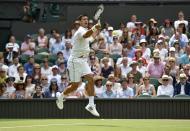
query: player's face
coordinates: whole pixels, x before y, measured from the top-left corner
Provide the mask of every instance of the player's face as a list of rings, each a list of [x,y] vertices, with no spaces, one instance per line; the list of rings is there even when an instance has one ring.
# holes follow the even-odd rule
[[[83,16],[81,20],[80,21],[80,25],[83,27],[87,28],[88,26],[88,17],[87,16]]]

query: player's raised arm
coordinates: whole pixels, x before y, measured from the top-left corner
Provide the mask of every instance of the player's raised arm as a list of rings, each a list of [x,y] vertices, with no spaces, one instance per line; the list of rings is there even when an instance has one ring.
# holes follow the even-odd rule
[[[91,36],[93,33],[94,32],[95,32],[101,28],[101,25],[97,23],[96,25],[95,25],[90,29],[83,35],[83,38],[87,38]]]

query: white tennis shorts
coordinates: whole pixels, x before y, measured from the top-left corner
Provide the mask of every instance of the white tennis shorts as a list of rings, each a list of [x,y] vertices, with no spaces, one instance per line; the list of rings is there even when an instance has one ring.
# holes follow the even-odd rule
[[[92,74],[92,72],[87,61],[87,58],[69,58],[68,62],[68,66],[70,81],[73,82],[79,82],[81,81],[81,77],[88,74]]]

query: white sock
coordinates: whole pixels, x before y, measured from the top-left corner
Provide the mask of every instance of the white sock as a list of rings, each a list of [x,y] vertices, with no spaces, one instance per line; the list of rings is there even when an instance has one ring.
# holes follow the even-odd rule
[[[94,96],[89,96],[89,103],[90,105],[94,105]]]

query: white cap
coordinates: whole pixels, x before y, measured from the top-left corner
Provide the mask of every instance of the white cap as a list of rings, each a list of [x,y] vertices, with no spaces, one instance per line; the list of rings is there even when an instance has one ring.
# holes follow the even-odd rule
[[[161,38],[165,39],[165,36],[161,34],[161,35],[158,36],[159,40]]]
[[[58,70],[58,66],[56,65],[55,65],[51,67],[53,68],[51,69],[57,68]]]
[[[140,43],[146,43],[147,42],[146,39],[142,39],[141,38]]]
[[[174,47],[170,47],[169,51],[174,51],[175,52],[176,51]]]
[[[113,31],[113,27],[109,26],[111,27],[108,27],[108,31]]]

